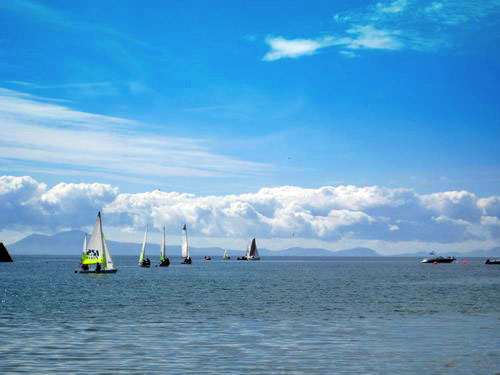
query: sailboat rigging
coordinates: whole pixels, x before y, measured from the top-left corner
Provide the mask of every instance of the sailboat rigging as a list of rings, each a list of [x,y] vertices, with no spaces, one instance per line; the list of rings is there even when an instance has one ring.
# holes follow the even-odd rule
[[[139,265],[142,267],[150,267],[150,262],[149,258],[146,258],[145,260],[145,253],[147,241],[147,231],[148,233],[147,226],[146,227],[140,254],[139,259]]]
[[[167,256],[166,255],[166,248],[165,229],[165,225],[163,228],[163,236],[162,243],[160,249],[160,262],[159,266],[162,267],[168,267],[170,264],[170,262]]]
[[[192,260],[189,253],[189,248],[187,234],[187,228],[185,223],[182,230],[183,232],[182,240],[181,255],[183,259],[182,264],[191,264]]]
[[[81,268],[80,273],[114,273],[118,271],[114,266],[112,260],[111,255],[108,249],[102,229],[102,221],[100,212],[97,213],[96,223],[94,227],[89,241],[87,241],[87,235],[85,234],[83,250],[82,249]],[[89,269],[89,265],[94,264],[96,265],[94,270]]]

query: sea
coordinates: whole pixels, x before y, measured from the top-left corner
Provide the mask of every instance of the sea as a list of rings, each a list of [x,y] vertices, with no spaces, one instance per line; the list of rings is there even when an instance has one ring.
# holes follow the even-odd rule
[[[181,265],[179,258],[173,257],[169,268],[154,267],[159,261],[157,257],[150,257],[153,265],[150,269],[138,267],[136,257],[114,256],[113,261],[119,270],[116,274],[94,275],[74,273],[79,264],[79,257],[16,256],[14,263],[0,263],[0,374],[309,374],[412,374],[419,375],[446,374],[461,375],[500,374],[500,265],[485,265],[482,258],[465,258],[451,264],[422,264],[418,258],[396,257],[264,257],[259,261],[223,260],[214,256],[210,262],[194,257],[192,265]]]

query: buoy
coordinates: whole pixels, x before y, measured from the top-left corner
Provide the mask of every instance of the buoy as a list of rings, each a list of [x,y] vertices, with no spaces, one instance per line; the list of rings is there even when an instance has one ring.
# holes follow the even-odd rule
[[[438,264],[438,262],[434,261],[433,264]]]
[[[468,263],[465,259],[463,262],[463,264],[467,264]]]

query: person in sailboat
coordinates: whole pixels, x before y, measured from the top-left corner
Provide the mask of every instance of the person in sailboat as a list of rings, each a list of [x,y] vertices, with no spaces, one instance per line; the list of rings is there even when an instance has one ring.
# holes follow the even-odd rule
[[[166,259],[161,260],[160,266],[165,267],[165,266],[169,266],[170,264],[170,262],[168,258],[164,258]]]
[[[102,264],[98,263],[97,262],[95,270],[96,272],[100,272],[101,270],[101,265]]]
[[[84,271],[88,271],[89,269],[88,264],[81,263],[81,269]]]

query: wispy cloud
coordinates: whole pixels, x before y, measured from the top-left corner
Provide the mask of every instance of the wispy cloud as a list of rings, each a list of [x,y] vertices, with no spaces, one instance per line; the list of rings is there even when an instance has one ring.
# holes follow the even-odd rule
[[[282,37],[268,37],[266,41],[272,49],[263,58],[264,61],[272,61],[284,58],[297,58],[306,55],[313,55],[320,49],[332,46],[342,46],[350,50],[365,49],[376,49],[397,50],[402,48],[402,44],[397,38],[400,32],[396,30],[380,30],[371,25],[364,26],[354,26],[346,31],[348,36],[340,38],[328,36],[318,39],[293,39],[289,40]],[[342,53],[351,57],[355,56],[354,52],[351,52],[343,50]]]
[[[311,40],[313,39],[292,39],[288,40],[282,37],[268,37],[265,42],[271,47],[271,51],[266,54],[263,59],[265,61],[272,61],[287,57],[288,58],[296,58],[301,56],[314,54],[319,49],[334,45],[339,44],[339,41],[331,37],[327,37]]]
[[[82,174],[91,173],[97,176],[104,175],[136,178],[140,176],[157,181],[168,176],[182,176],[215,178],[241,178],[266,175],[273,169],[269,164],[250,162],[211,152],[209,142],[202,139],[195,139],[163,136],[144,132],[143,124],[125,119],[77,111],[65,106],[41,101],[27,94],[0,88],[0,127],[2,131],[0,142],[0,161],[6,164],[12,164],[12,160],[36,163],[43,168],[60,171],[63,176],[66,170],[82,170]]]
[[[265,39],[271,49],[264,57],[263,61],[273,61],[283,58],[295,58],[306,55],[311,55],[321,48],[337,46],[340,53],[347,57],[353,57],[357,54],[352,50],[389,50],[393,51],[402,50],[431,51],[441,48],[446,48],[450,45],[456,31],[460,27],[462,32],[469,28],[476,28],[498,23],[500,11],[500,0],[486,0],[479,2],[473,2],[465,0],[450,1],[446,0],[438,1],[393,0],[387,1],[374,2],[362,8],[358,8],[333,15],[333,20],[336,24],[331,27],[341,30],[320,38],[298,39],[287,39],[282,36]],[[487,17],[496,15],[496,22],[490,17],[488,25],[482,22]]]

